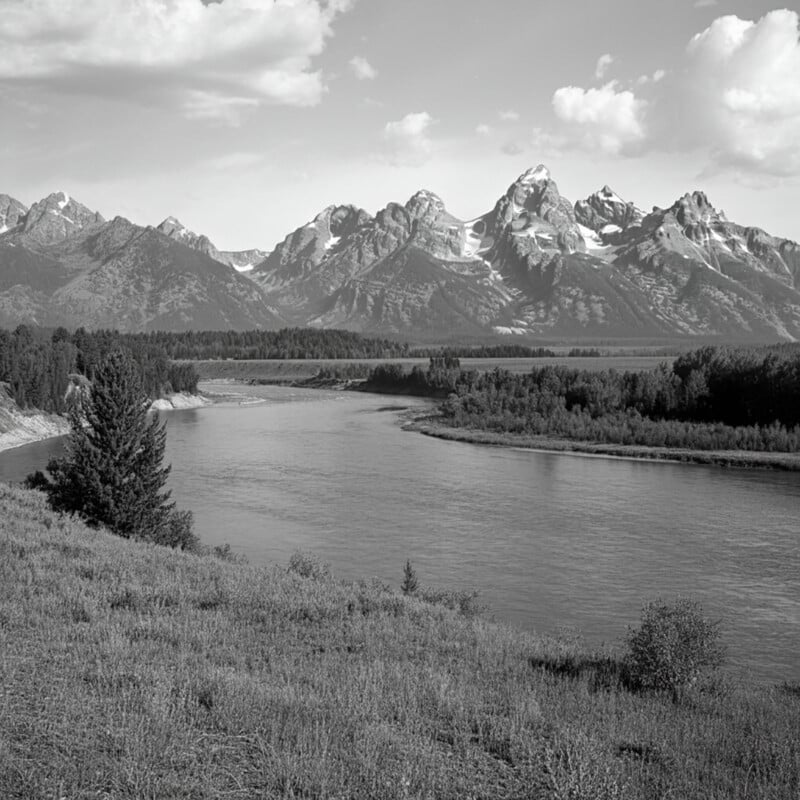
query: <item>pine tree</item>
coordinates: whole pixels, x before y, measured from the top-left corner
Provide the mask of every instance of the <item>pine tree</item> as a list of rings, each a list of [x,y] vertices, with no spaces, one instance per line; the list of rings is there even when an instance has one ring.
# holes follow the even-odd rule
[[[108,355],[95,370],[91,391],[79,395],[69,409],[71,432],[68,438],[65,457],[51,460],[47,467],[51,480],[39,473],[29,479],[29,484],[46,491],[55,510],[80,514],[91,526],[105,526],[122,537],[146,539],[183,548],[194,546],[196,541],[191,531],[191,515],[187,512],[177,512],[165,487],[171,467],[162,465],[166,441],[166,429],[155,414],[148,419],[149,398],[143,389],[139,366],[131,357],[120,350]]]
[[[401,585],[401,591],[407,595],[415,594],[418,588],[418,578],[409,559],[407,560],[404,569],[403,576],[403,581]]]

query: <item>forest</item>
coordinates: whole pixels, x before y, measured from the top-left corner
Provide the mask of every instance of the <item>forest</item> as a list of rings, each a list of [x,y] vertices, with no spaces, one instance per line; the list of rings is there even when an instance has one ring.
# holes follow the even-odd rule
[[[161,348],[173,360],[205,360],[228,359],[238,360],[329,359],[384,359],[418,357],[423,358],[445,356],[464,358],[533,358],[554,357],[560,354],[548,348],[516,343],[452,346],[423,346],[386,338],[372,338],[350,331],[333,329],[286,328],[276,331],[251,330],[243,332],[229,331],[150,332],[139,334],[126,334],[126,339]],[[567,352],[568,356],[591,357],[604,355],[596,348],[582,348],[576,347]]]
[[[243,332],[224,331],[153,332],[138,334],[127,334],[126,338],[162,349],[169,358],[176,360],[203,360],[224,359],[247,360],[286,359],[367,359],[408,357],[411,351],[408,344],[387,339],[367,338],[351,331],[298,328],[286,328],[276,331],[252,330]]]
[[[607,443],[715,450],[800,451],[800,346],[730,348],[709,346],[683,354],[668,368],[665,363],[653,371],[633,372],[575,370],[562,366],[546,366],[521,375],[497,368],[489,372],[464,371],[457,358],[432,358],[428,370],[417,367],[408,372],[398,365],[379,365],[361,387],[366,391],[397,392],[443,398],[440,409],[443,423],[453,426],[532,435],[543,435]]]
[[[198,377],[193,365],[172,363],[164,349],[146,337],[126,335],[111,331],[90,332],[80,329],[72,333],[63,328],[52,331],[21,325],[13,331],[0,330],[0,382],[6,385],[8,394],[20,408],[33,408],[53,413],[62,413],[65,409],[65,395],[73,376],[84,376],[91,381],[95,369],[108,353],[117,350],[127,350],[139,365],[144,388],[150,398],[155,398],[173,392],[196,392]]]

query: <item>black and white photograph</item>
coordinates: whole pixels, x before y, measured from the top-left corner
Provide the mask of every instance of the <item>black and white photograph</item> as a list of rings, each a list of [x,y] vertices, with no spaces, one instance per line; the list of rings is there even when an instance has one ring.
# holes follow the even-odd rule
[[[0,800],[800,800],[800,5],[779,0],[0,0]]]

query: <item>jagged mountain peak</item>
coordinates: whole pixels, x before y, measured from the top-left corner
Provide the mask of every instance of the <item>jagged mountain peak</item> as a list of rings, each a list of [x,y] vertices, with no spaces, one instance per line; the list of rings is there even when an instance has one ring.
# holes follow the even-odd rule
[[[529,168],[516,179],[515,184],[538,184],[547,182],[552,180],[550,170],[543,164],[539,164],[538,166]]]
[[[155,229],[169,237],[178,240],[187,240],[186,243],[193,242],[202,239],[208,241],[208,237],[200,236],[189,229],[184,225],[175,216],[169,216],[160,223]],[[190,246],[195,246],[191,243]]]
[[[513,247],[529,263],[531,258],[539,259],[538,252],[544,250],[555,252],[585,252],[584,240],[578,229],[572,205],[560,193],[557,185],[547,167],[540,165],[525,172],[508,188],[506,193],[497,203],[490,217],[490,230],[497,243],[510,234],[517,239]]]
[[[576,203],[574,209],[576,218],[579,224],[595,233],[606,237],[615,235],[631,227],[640,225],[645,215],[638,207],[620,197],[607,183],[602,188],[585,199]]]
[[[22,228],[22,233],[32,240],[42,245],[56,244],[91,226],[102,224],[106,221],[99,213],[93,211],[62,190],[51,194],[34,204],[26,214]]]
[[[447,214],[445,204],[441,197],[435,193],[424,189],[416,192],[405,204],[405,208],[413,219],[422,219],[432,224],[440,217]]]

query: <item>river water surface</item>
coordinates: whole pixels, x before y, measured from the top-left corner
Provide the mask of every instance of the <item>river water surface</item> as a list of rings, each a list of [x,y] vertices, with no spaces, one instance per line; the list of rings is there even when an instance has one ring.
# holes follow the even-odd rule
[[[448,442],[401,430],[397,407],[423,404],[406,398],[273,387],[248,388],[266,401],[254,404],[229,403],[169,414],[167,456],[173,467],[171,483],[178,504],[195,512],[196,531],[207,544],[229,543],[252,562],[286,562],[295,549],[314,551],[342,578],[377,577],[399,585],[405,560],[411,559],[422,583],[439,587],[476,589],[494,617],[528,629],[552,633],[563,627],[579,630],[590,643],[615,642],[636,622],[644,599],[685,594],[700,600],[710,614],[721,618],[733,666],[763,680],[800,680],[800,474],[552,454]],[[0,453],[0,480],[19,481],[62,447],[54,440]]]

